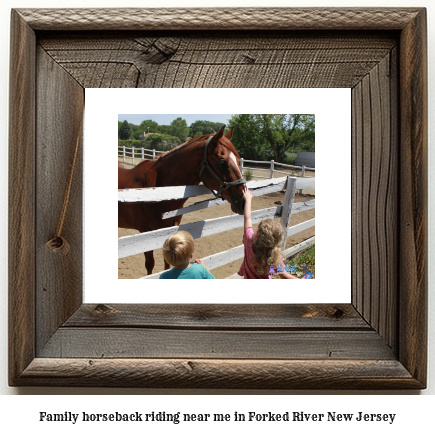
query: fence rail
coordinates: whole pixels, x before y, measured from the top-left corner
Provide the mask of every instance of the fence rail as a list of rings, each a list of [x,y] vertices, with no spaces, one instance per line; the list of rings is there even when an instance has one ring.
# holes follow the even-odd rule
[[[134,164],[135,157],[138,157],[142,161],[146,159],[151,159],[156,160],[156,154],[161,154],[166,152],[153,149],[137,148],[132,147],[130,148],[123,146],[118,146],[118,157],[122,157],[125,164],[125,160],[127,156],[133,160],[131,164],[135,165]]]
[[[211,190],[203,185],[195,185],[191,186],[165,187],[132,189],[123,189],[118,191],[118,201],[125,202],[156,202],[194,197],[206,194],[212,194]],[[253,191],[254,196],[257,196],[284,190],[287,180],[286,176],[281,178],[276,178],[264,181],[251,181],[247,182],[246,187]],[[308,178],[294,178],[298,189],[315,189],[315,177]]]
[[[263,161],[249,160],[241,158],[240,161],[240,169],[243,177],[243,172],[246,170],[264,171],[269,172],[269,177],[266,177],[258,175],[252,175],[253,177],[267,179],[272,179],[275,172],[276,173],[283,174],[288,176],[289,172],[285,172],[275,169],[275,166],[278,166],[292,170],[292,176],[296,176],[305,177],[306,170],[315,171],[315,168],[313,168],[306,166],[291,165],[282,163],[275,162],[274,160],[268,161]],[[249,167],[245,166],[245,163],[264,164],[262,165],[268,164],[270,168],[254,167]],[[295,170],[301,171],[300,176],[294,173]]]
[[[253,193],[254,197],[286,189],[283,204],[275,207],[253,211],[251,215],[252,223],[255,224],[266,218],[280,218],[281,224],[287,231],[287,238],[315,225],[315,218],[288,228],[291,215],[311,209],[315,207],[315,200],[293,203],[296,189],[315,189],[315,177],[305,178],[284,177],[263,181],[251,181],[246,185]],[[188,231],[195,239],[242,227],[244,223],[244,216],[236,215],[222,217],[201,221],[118,238],[118,258],[122,258],[140,253],[157,249],[162,247],[165,240],[171,235],[179,231]],[[204,186],[182,186],[180,187],[167,187],[120,190],[118,194],[118,201],[127,202],[154,202],[199,196],[213,193]],[[207,257],[203,259],[208,269],[212,269],[226,264],[243,257],[243,244],[230,250]],[[166,218],[226,203],[226,201],[214,198],[209,200],[196,203],[188,207],[166,213],[161,217]],[[159,278],[160,272],[142,278]],[[314,243],[315,238],[313,236],[310,243]]]

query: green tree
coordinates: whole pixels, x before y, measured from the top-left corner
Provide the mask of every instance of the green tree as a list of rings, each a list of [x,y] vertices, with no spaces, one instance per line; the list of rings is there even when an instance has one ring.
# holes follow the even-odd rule
[[[248,159],[267,160],[272,158],[277,162],[284,162],[286,159],[286,153],[290,151],[301,150],[310,150],[314,151],[315,145],[315,117],[311,114],[245,114],[243,115],[235,115],[231,118],[230,123],[235,126],[233,142],[243,157]]]
[[[119,133],[119,138],[122,140],[126,140],[130,138],[131,134],[131,128],[129,124],[126,120],[124,120],[120,128]]]
[[[189,133],[190,137],[198,137],[202,135],[209,134],[216,132],[220,130],[224,124],[223,123],[213,122],[205,120],[197,120],[190,125],[189,129]]]
[[[163,134],[172,135],[172,133],[173,129],[171,125],[159,125],[157,129],[157,131],[159,134]]]
[[[261,133],[265,136],[272,152],[274,156],[274,161],[281,162],[285,160],[286,152],[300,148],[309,144],[314,146],[314,132],[315,122],[314,115],[296,114],[260,114],[255,116],[260,128]]]
[[[155,149],[165,151],[172,149],[180,143],[180,139],[174,136],[157,134],[150,134],[145,140],[141,142],[143,147],[150,149]]]
[[[139,128],[142,132],[149,133],[158,133],[159,125],[157,122],[150,120],[143,120],[139,126]]]
[[[137,140],[139,140],[139,137],[145,133],[145,134],[150,133],[159,133],[159,126],[157,122],[150,120],[143,120],[139,126],[129,124],[131,125],[132,133],[132,137]]]
[[[258,123],[255,119],[255,115],[249,114],[240,114],[236,115],[233,115],[229,121],[229,126],[235,126],[232,141],[232,142],[241,156],[246,159],[259,160],[263,160],[267,159],[266,150],[266,142],[265,138],[261,133]]]
[[[170,134],[179,138],[180,140],[185,141],[188,135],[189,130],[188,129],[186,121],[180,117],[178,117],[178,118],[172,121],[171,124],[171,130]]]

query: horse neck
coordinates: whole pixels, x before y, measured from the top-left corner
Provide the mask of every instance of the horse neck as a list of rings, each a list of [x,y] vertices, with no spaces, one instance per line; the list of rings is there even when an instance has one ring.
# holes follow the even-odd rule
[[[158,182],[159,186],[195,185],[200,183],[199,173],[201,169],[204,153],[204,143],[198,143],[196,144],[188,144],[183,148],[176,151],[172,151],[160,158],[155,166],[155,168],[160,176],[158,176]]]

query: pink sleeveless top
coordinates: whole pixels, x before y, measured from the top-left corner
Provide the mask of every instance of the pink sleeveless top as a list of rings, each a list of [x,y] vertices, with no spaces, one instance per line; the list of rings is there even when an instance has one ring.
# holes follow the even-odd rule
[[[244,250],[244,259],[240,269],[237,274],[244,277],[244,279],[272,279],[271,274],[270,275],[267,269],[263,275],[259,275],[256,270],[252,265],[254,259],[254,255],[253,251],[252,242],[254,234],[252,227],[250,227],[245,230],[243,238]]]

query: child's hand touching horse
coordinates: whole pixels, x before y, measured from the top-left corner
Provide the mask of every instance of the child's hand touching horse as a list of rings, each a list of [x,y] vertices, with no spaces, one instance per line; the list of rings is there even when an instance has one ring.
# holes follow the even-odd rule
[[[244,209],[244,228],[245,230],[250,227],[252,227],[251,214],[251,207],[252,199],[253,195],[252,192],[247,189],[246,189],[244,193],[245,204]]]

